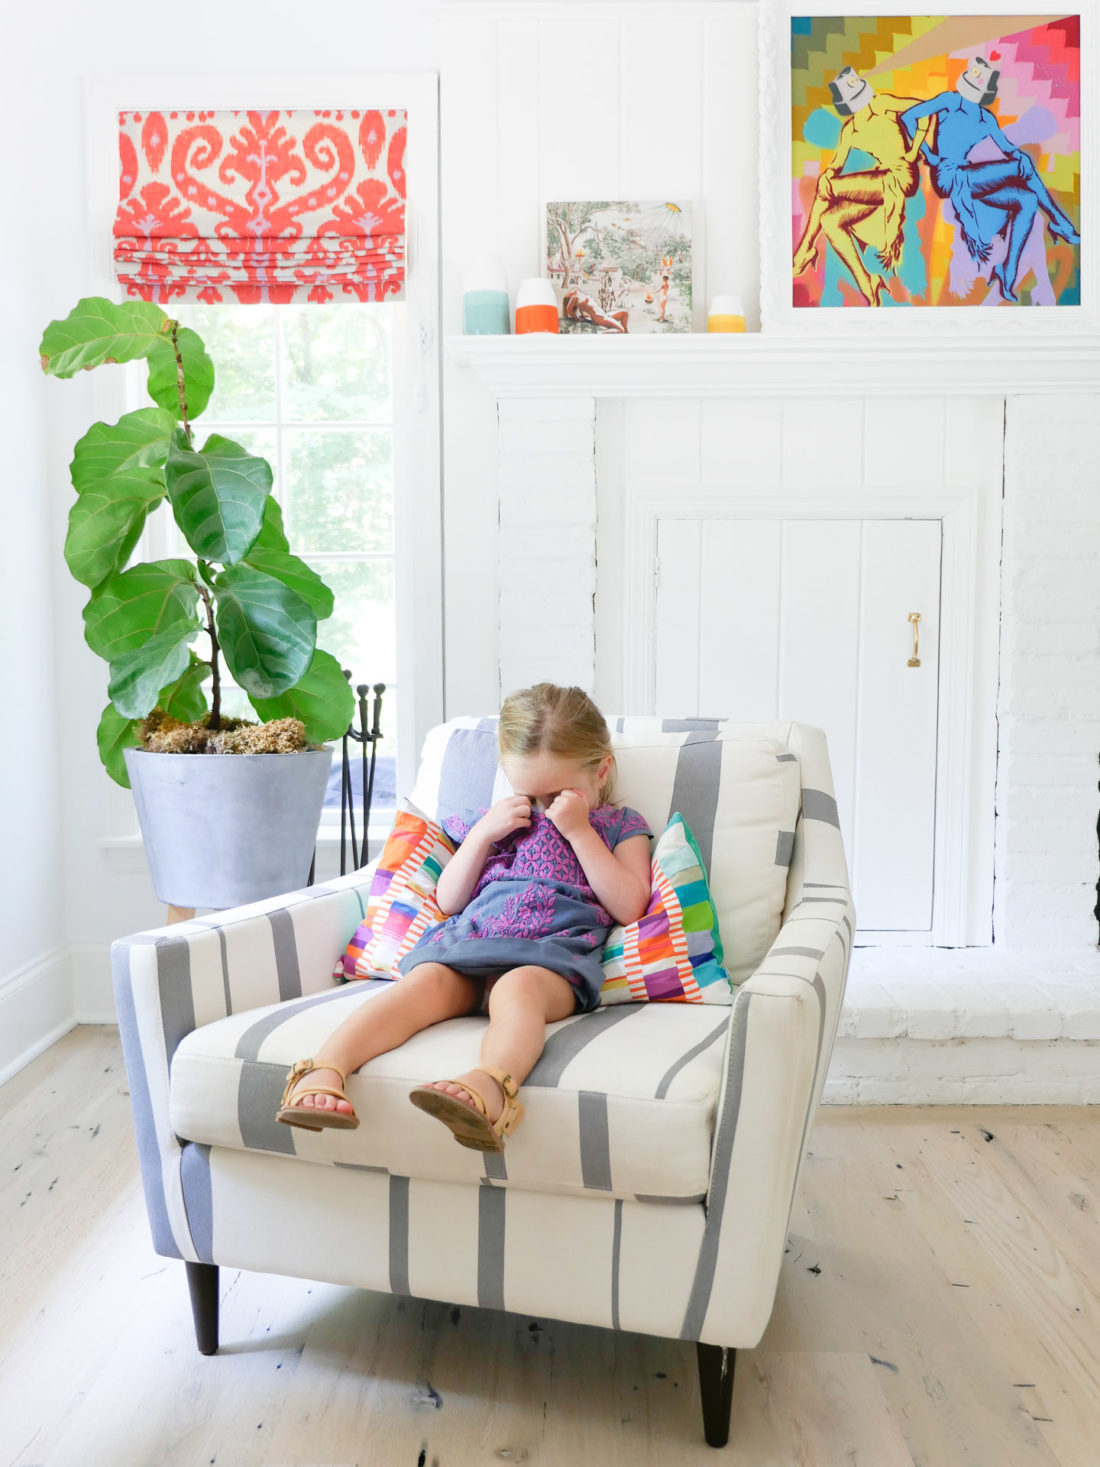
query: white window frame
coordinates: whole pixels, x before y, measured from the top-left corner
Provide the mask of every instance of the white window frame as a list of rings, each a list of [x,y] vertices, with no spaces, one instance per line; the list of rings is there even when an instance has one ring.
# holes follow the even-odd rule
[[[396,800],[411,791],[427,729],[442,721],[444,702],[440,372],[439,142],[437,73],[377,72],[373,73],[213,76],[154,75],[96,78],[87,87],[87,133],[91,259],[90,294],[125,299],[112,271],[112,230],[118,202],[118,113],[123,110],[358,108],[404,108],[408,111],[406,231],[406,330],[393,331],[395,600],[397,679],[402,700],[396,752]],[[141,844],[131,793],[110,781],[107,804],[108,831],[101,844],[122,849]],[[113,422],[128,410],[125,372],[92,374],[95,418]],[[371,823],[371,843],[387,833],[389,816]],[[318,844],[340,841],[331,828],[323,832]]]

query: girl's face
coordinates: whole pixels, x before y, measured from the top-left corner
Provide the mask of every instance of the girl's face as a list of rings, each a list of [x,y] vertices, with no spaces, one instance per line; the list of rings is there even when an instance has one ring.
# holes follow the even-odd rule
[[[575,760],[545,752],[524,756],[508,756],[501,761],[504,772],[516,794],[528,796],[539,811],[545,811],[561,791],[570,788],[578,788],[586,796],[590,810],[599,805],[599,791],[611,767],[610,754],[596,767],[581,765]]]

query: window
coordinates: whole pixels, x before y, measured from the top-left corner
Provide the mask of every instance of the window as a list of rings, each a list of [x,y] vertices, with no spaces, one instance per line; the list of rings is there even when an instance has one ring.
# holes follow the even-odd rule
[[[167,309],[201,336],[216,366],[216,387],[207,409],[192,427],[197,445],[218,431],[270,462],[290,549],[322,577],[335,595],[334,615],[318,624],[317,643],[351,671],[351,685],[385,683],[371,813],[387,823],[395,805],[395,763],[399,690],[396,677],[393,335],[404,327],[402,305],[174,305]],[[155,555],[195,557],[163,504],[150,522]],[[228,716],[258,717],[246,695],[232,680],[222,658],[222,709]],[[337,740],[322,824],[339,823],[341,759]],[[358,808],[360,750],[352,744],[352,791]],[[209,659],[209,635],[203,630],[192,644],[198,656]]]

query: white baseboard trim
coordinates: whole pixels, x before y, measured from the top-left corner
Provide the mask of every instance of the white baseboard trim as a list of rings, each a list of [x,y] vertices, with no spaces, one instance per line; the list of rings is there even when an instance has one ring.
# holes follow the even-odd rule
[[[0,979],[0,1085],[12,1077],[72,1029],[78,1021],[74,1012],[70,949],[63,945],[47,951]]]

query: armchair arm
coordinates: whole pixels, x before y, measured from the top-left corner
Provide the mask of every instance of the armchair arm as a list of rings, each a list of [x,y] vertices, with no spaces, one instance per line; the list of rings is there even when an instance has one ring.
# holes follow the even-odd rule
[[[147,1206],[156,1250],[166,1256],[198,1261],[184,1202],[182,1169],[187,1150],[173,1134],[169,1121],[169,1080],[172,1058],[181,1040],[193,1030],[234,1013],[320,992],[333,984],[332,969],[363,916],[377,859],[368,866],[327,883],[262,901],[117,939],[111,946],[113,981]]]
[[[736,995],[727,1032],[725,1072],[719,1097],[703,1240],[681,1336],[734,1348],[756,1346],[770,1316],[807,1137],[823,1089],[842,1004],[856,922],[823,731],[808,725],[793,725],[791,745],[800,758],[803,782],[802,805],[796,827],[785,919],[764,961]]]

